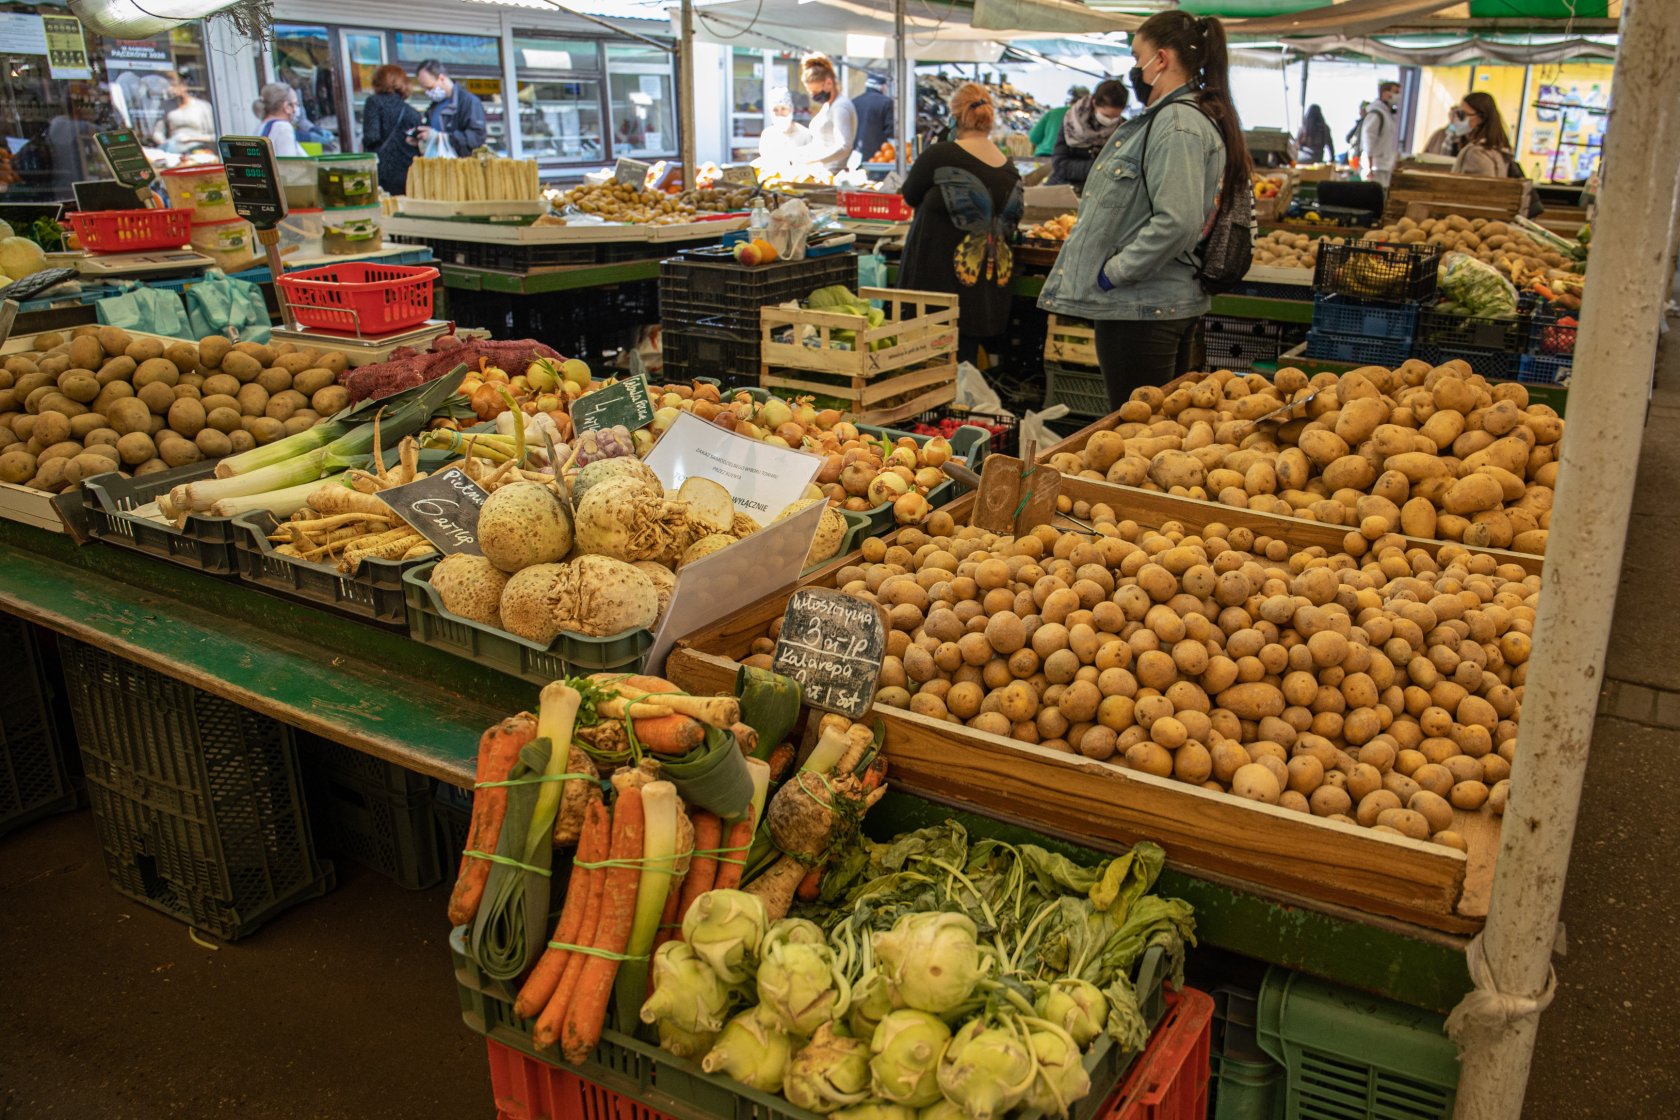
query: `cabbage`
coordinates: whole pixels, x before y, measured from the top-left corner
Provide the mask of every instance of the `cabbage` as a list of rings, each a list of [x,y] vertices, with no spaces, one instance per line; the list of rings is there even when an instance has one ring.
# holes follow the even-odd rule
[[[5,236],[0,242],[0,272],[16,280],[46,269],[48,265],[45,253],[39,245],[25,237]]]
[[[900,918],[889,932],[874,934],[873,945],[875,956],[898,998],[908,1007],[943,1015],[951,1012],[967,1000],[984,971],[974,922],[964,915],[950,912],[913,913]]]
[[[1034,1057],[1015,1030],[1002,1027],[989,1027],[983,1018],[975,1018],[959,1029],[949,1043],[938,1067],[938,1085],[944,1096],[965,1110],[969,1120],[990,1120],[1007,1112],[1018,1104],[1032,1086],[1035,1075]]]
[[[766,926],[766,917],[763,904],[757,897],[741,891],[724,889],[709,891],[699,896],[683,919],[682,939],[691,946],[695,954],[708,963],[724,984],[742,984],[752,977]]]
[[[903,1005],[895,997],[890,983],[878,969],[871,968],[863,974],[858,983],[853,986],[848,1025],[853,1035],[860,1038],[872,1038],[880,1021],[889,1013]]]
[[[905,1009],[892,1012],[880,1021],[871,1041],[871,1062],[872,1088],[877,1097],[915,1108],[925,1107],[938,1101],[941,1095],[937,1080],[937,1067],[952,1034],[940,1019],[924,1011]]]
[[[1021,1103],[1024,1110],[1049,1115],[1066,1116],[1070,1105],[1088,1095],[1091,1089],[1090,1077],[1083,1066],[1078,1045],[1065,1032],[1042,1030],[1031,1033],[1030,1042],[1038,1067],[1030,1087]]]
[[[757,1007],[740,1013],[728,1022],[700,1063],[707,1073],[722,1073],[751,1088],[764,1092],[776,1092],[781,1090],[792,1050],[791,1040]]]
[[[1078,1047],[1084,1049],[1105,1029],[1108,1013],[1108,1003],[1101,990],[1083,980],[1069,977],[1056,980],[1038,995],[1035,1006],[1038,1015],[1068,1032]]]
[[[826,944],[793,943],[784,941],[770,942],[768,938],[757,976],[757,988],[761,1007],[774,1017],[781,1027],[796,1035],[809,1036],[822,1024],[841,1020],[849,1007],[851,995],[850,985],[837,967],[832,951]]]
[[[869,1047],[864,1041],[839,1034],[832,1023],[825,1023],[818,1027],[810,1042],[795,1055],[789,1065],[784,1079],[783,1092],[789,1102],[797,1107],[823,1114],[832,1113],[845,1106],[860,1104],[869,1098],[870,1080]]]
[[[652,962],[652,993],[639,1011],[643,1023],[669,1024],[691,1034],[715,1033],[722,1028],[729,1004],[729,991],[715,971],[684,941],[672,940],[659,947]]]

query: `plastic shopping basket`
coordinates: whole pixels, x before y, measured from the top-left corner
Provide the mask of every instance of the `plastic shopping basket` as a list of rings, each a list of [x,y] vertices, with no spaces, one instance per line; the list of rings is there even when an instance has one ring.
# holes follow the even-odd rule
[[[429,319],[433,309],[433,282],[439,275],[438,269],[427,266],[402,266],[360,262],[349,262],[288,274],[277,281],[299,326],[351,335],[380,336],[417,326]]]
[[[92,253],[123,253],[180,248],[190,241],[192,210],[184,209],[145,209],[73,212],[66,216],[81,247]]]

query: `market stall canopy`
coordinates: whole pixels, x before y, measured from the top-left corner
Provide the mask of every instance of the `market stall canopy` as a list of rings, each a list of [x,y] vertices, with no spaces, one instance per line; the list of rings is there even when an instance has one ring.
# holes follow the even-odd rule
[[[1214,15],[1226,21],[1229,34],[1242,37],[1319,36],[1357,37],[1400,26],[1416,31],[1438,24],[1444,30],[1464,20],[1497,21],[1499,25],[1554,26],[1569,34],[1571,21],[1615,19],[1620,16],[1620,0],[1420,0],[1182,0],[1181,9],[1201,15]],[[975,0],[972,26],[1070,34],[1134,31],[1151,13],[1123,0],[1096,0],[1091,5],[1074,0]]]

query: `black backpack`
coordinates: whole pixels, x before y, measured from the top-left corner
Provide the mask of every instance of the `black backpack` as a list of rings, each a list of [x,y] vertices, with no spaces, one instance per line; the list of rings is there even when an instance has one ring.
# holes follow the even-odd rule
[[[1251,267],[1256,227],[1252,186],[1228,200],[1222,198],[1222,191],[1217,195],[1214,214],[1194,252],[1196,274],[1204,291],[1213,295],[1225,293],[1240,283]],[[1153,125],[1163,106],[1151,114],[1145,129],[1143,151],[1140,161],[1143,187],[1154,214],[1153,201],[1148,192],[1147,169],[1147,147]]]

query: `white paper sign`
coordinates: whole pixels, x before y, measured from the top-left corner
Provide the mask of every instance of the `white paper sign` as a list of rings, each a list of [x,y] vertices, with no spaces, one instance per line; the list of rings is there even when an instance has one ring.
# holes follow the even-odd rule
[[[48,52],[47,38],[41,16],[30,14],[4,13],[0,15],[0,54],[13,55],[33,55],[46,56]]]
[[[802,573],[826,503],[815,503],[810,507],[680,569],[670,602],[659,623],[647,660],[648,672],[661,673],[665,657],[676,642],[761,599],[794,585]]]
[[[821,467],[821,457],[777,446],[734,433],[683,411],[644,460],[668,489],[677,489],[689,477],[713,479],[730,491],[737,509],[763,524],[773,520],[784,508],[801,497]]]

